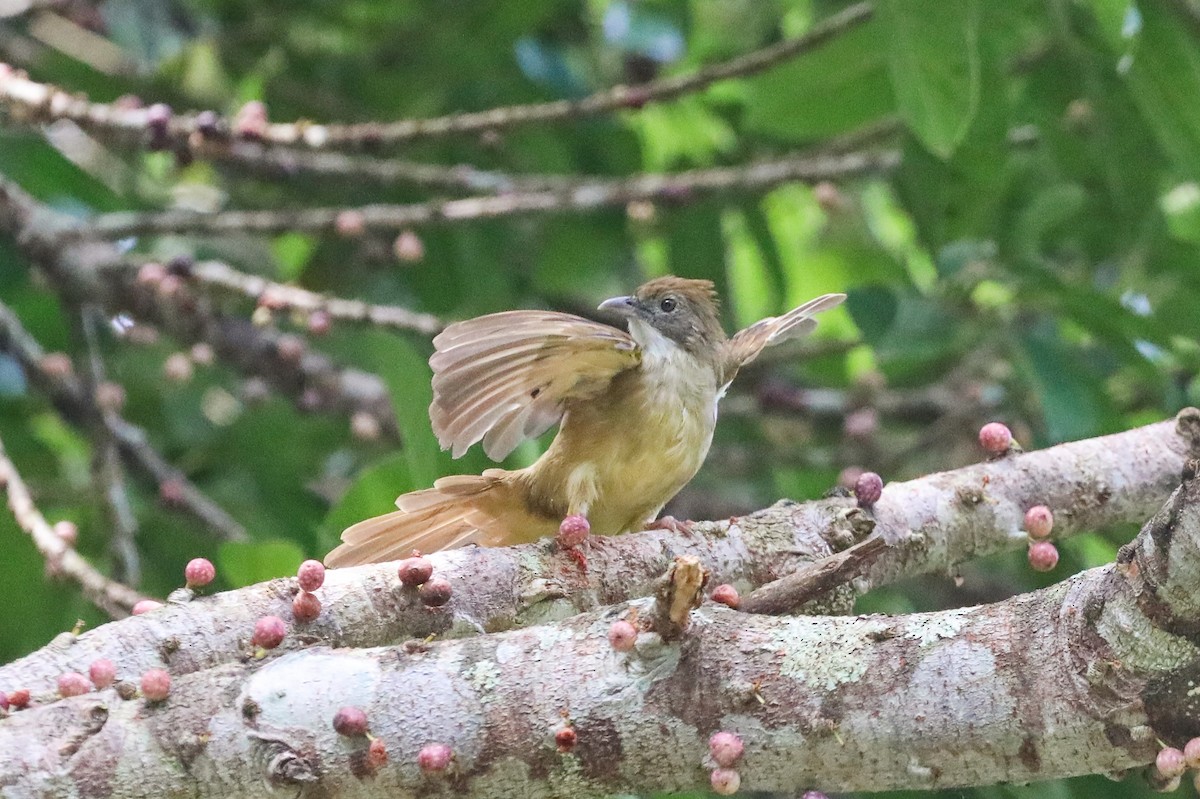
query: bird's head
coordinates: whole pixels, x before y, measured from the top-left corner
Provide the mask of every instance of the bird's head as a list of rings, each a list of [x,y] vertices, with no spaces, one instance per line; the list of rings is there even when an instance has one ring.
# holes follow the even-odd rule
[[[656,347],[655,334],[683,348],[694,355],[705,356],[715,353],[725,336],[719,317],[717,297],[712,282],[667,276],[649,281],[638,288],[633,295],[608,299],[598,307],[602,310],[609,310],[628,318],[632,337],[646,350]]]

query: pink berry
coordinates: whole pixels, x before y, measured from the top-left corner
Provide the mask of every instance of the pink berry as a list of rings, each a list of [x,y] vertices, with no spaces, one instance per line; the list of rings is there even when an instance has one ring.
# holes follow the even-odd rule
[[[232,127],[235,134],[242,139],[259,140],[265,138],[268,128],[268,113],[265,105],[260,101],[249,101],[242,106],[235,116]]]
[[[211,583],[215,578],[216,574],[214,565],[208,560],[204,558],[194,558],[185,566],[185,579],[188,588],[202,587]]]
[[[362,235],[366,229],[365,219],[362,213],[356,210],[346,210],[339,213],[335,218],[335,230],[340,236],[347,237],[354,237]]]
[[[5,692],[0,691],[0,711],[6,712],[10,709],[10,704],[8,696]]]
[[[164,701],[169,695],[171,687],[171,678],[168,672],[162,669],[150,669],[143,673],[140,680],[141,692],[146,699],[153,702]]]
[[[329,312],[322,310],[315,310],[308,317],[306,324],[309,333],[318,336],[326,335],[332,327],[333,319]]]
[[[351,418],[351,434],[357,440],[367,442],[378,440],[382,433],[382,426],[379,419],[375,414],[365,411],[356,411]]]
[[[854,491],[858,506],[864,508],[870,508],[879,500],[883,487],[883,481],[877,473],[866,471],[857,477],[854,487]]]
[[[60,520],[54,524],[53,529],[54,533],[69,547],[74,547],[78,539],[78,527],[73,521],[67,520]]]
[[[1200,768],[1200,736],[1189,740],[1186,744],[1183,750],[1187,767],[1195,769]]]
[[[30,690],[22,688],[9,692],[8,697],[9,702],[12,708],[19,709],[26,707],[29,703],[30,699]]]
[[[122,411],[126,401],[126,393],[124,387],[112,381],[103,381],[97,385],[95,395],[96,404],[103,410],[115,413]]]
[[[1184,752],[1176,748],[1168,747],[1159,751],[1155,763],[1158,772],[1164,777],[1168,779],[1181,776],[1186,769],[1186,760]]]
[[[269,615],[261,618],[256,622],[251,644],[267,649],[272,649],[280,645],[286,635],[287,630],[286,623],[278,617]]]
[[[829,214],[845,211],[849,204],[842,192],[834,183],[827,181],[822,181],[813,186],[813,195],[821,209]]]
[[[740,787],[740,775],[736,770],[729,768],[718,768],[713,770],[710,777],[710,781],[713,791],[720,795],[732,795],[737,792]]]
[[[92,686],[89,680],[81,674],[77,672],[67,672],[60,675],[57,680],[57,689],[60,696],[67,697],[82,695],[90,691]]]
[[[714,588],[711,597],[713,601],[727,606],[736,609],[740,602],[740,597],[735,587],[729,584],[722,584]]]
[[[401,582],[406,586],[413,587],[422,585],[431,579],[434,565],[427,559],[420,556],[403,559],[398,566],[398,575]]]
[[[555,735],[555,742],[558,753],[566,753],[572,751],[576,744],[578,736],[575,730],[571,727],[567,726],[559,729]]]
[[[448,768],[452,759],[452,750],[444,744],[428,744],[419,751],[417,759],[420,769],[427,774],[434,774],[443,772]]]
[[[194,122],[196,131],[205,137],[213,137],[219,135],[221,123],[220,119],[214,111],[208,110],[199,112],[195,117]]]
[[[622,652],[631,651],[635,646],[638,633],[636,629],[630,622],[623,620],[617,620],[611,626],[608,633],[609,642],[615,651]]]
[[[368,770],[374,772],[386,765],[388,761],[388,755],[385,743],[381,738],[373,738],[369,743],[365,760],[365,765]]]
[[[720,731],[713,734],[709,740],[709,749],[714,761],[721,767],[726,768],[732,767],[742,756],[744,749],[742,740],[737,734],[726,731]]]
[[[556,541],[560,549],[569,549],[577,547],[585,541],[590,533],[590,524],[585,516],[579,515],[570,515],[563,519],[556,537]]]
[[[164,362],[163,372],[166,379],[175,383],[185,383],[191,379],[194,373],[193,364],[186,354],[179,352],[171,354]]]
[[[451,584],[446,579],[434,576],[419,587],[420,598],[425,605],[431,607],[441,607],[450,601],[452,594]]]
[[[316,595],[305,591],[300,591],[293,600],[293,616],[297,622],[308,622],[314,620],[319,616],[321,609],[321,601]]]
[[[1010,429],[1002,423],[992,422],[983,426],[979,433],[979,441],[985,450],[994,454],[1001,454],[1007,452],[1011,446],[1013,438]]]
[[[41,370],[48,376],[54,378],[65,378],[71,376],[73,372],[73,365],[69,356],[61,352],[51,352],[43,356],[39,363]]]
[[[309,592],[313,592],[319,589],[323,584],[325,577],[325,566],[319,561],[311,559],[304,561],[298,569],[297,574],[299,586],[304,591]]]
[[[166,268],[161,263],[153,262],[148,262],[139,267],[137,275],[137,283],[145,285],[154,286],[161,282],[167,274]]]
[[[1049,537],[1053,528],[1053,514],[1046,505],[1036,505],[1027,510],[1024,521],[1026,531],[1031,538],[1038,539],[1044,539]]]
[[[333,720],[333,728],[338,734],[349,737],[357,737],[365,735],[368,729],[368,720],[365,712],[356,707],[342,707],[336,713]]]
[[[306,346],[304,340],[298,336],[293,334],[284,334],[279,337],[276,343],[276,351],[280,359],[288,363],[295,364],[300,362],[306,350]]]
[[[172,116],[172,112],[171,107],[163,103],[155,103],[147,109],[146,117],[147,125],[152,128],[157,128],[165,132]]]
[[[115,682],[116,674],[116,666],[111,660],[102,658],[91,663],[89,667],[89,677],[94,686],[98,689],[103,689],[110,686]]]
[[[1029,564],[1035,571],[1046,572],[1053,570],[1057,564],[1059,557],[1058,551],[1053,543],[1046,541],[1038,541],[1031,544],[1029,548],[1028,557]]]
[[[858,466],[846,466],[839,474],[837,481],[838,486],[853,490],[860,476],[864,473],[864,469]]]
[[[163,603],[152,599],[144,599],[137,602],[133,607],[131,611],[133,615],[141,615],[157,609],[163,607]]]
[[[399,234],[393,245],[394,253],[398,260],[408,263],[420,262],[424,256],[424,246],[420,237],[414,232],[409,229]]]

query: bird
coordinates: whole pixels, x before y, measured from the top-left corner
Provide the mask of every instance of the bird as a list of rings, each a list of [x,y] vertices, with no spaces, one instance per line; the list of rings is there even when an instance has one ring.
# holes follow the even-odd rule
[[[465,545],[500,546],[531,542],[557,533],[565,517],[583,516],[593,534],[612,535],[644,529],[653,524],[662,508],[699,470],[711,446],[719,402],[740,368],[754,360],[765,347],[808,334],[817,325],[814,315],[840,305],[845,294],[823,294],[780,316],[765,318],[727,338],[720,321],[718,299],[712,281],[666,276],[645,282],[631,295],[606,299],[597,309],[624,319],[627,329],[556,311],[520,310],[501,312],[451,324],[433,339],[431,425],[441,446],[457,458],[478,442],[491,460],[500,461],[525,439],[538,437],[557,424],[559,429],[546,450],[530,467],[514,470],[491,468],[478,475],[451,475],[436,480],[433,487],[404,494],[396,500],[398,510],[350,525],[324,561],[331,568],[386,561]]]

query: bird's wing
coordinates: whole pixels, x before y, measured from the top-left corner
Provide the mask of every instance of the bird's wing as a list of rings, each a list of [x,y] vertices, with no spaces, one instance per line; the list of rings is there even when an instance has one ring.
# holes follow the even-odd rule
[[[724,344],[725,351],[722,359],[723,369],[723,382],[727,383],[733,378],[740,367],[753,361],[766,346],[807,335],[816,327],[815,314],[834,308],[845,300],[846,294],[823,294],[780,316],[763,319],[738,332]]]
[[[489,458],[500,461],[524,439],[539,436],[562,418],[566,401],[592,397],[604,389],[615,375],[640,364],[641,351],[629,335],[622,330],[564,313],[525,310],[499,313],[452,324],[434,339],[435,352],[431,358],[434,398],[429,410],[433,428],[443,449],[450,449],[456,459],[480,439]]]

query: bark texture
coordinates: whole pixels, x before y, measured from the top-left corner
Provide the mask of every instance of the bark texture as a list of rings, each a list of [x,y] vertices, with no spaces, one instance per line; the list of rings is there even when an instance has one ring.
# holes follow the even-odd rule
[[[1021,524],[1027,507],[1043,503],[1055,511],[1055,537],[1122,523],[1140,524],[1158,509],[1176,484],[1187,460],[1199,456],[1200,412],[1187,408],[1174,419],[1106,437],[1078,441],[887,486],[869,514],[840,497],[801,503],[787,501],[735,521],[698,523],[691,532],[659,530],[592,541],[586,572],[549,542],[506,548],[472,548],[431,554],[436,573],[450,581],[455,594],[447,606],[431,611],[412,592],[400,589],[393,563],[330,571],[319,595],[324,606],[318,620],[293,627],[283,648],[300,649],[317,644],[339,647],[379,646],[430,636],[459,637],[563,620],[583,612],[651,594],[677,556],[694,555],[710,573],[709,586],[732,582],[743,594],[853,544],[855,523],[867,519],[890,545],[867,572],[872,586],[946,569],[971,558],[1027,545]],[[51,696],[58,676],[67,670],[84,672],[96,658],[110,658],[130,676],[165,665],[177,676],[239,660],[247,655],[255,621],[266,614],[292,621],[291,602],[298,589],[295,579],[281,579],[188,602],[170,602],[164,608],[75,636],[65,633],[39,651],[0,668],[0,690],[29,689],[36,695]],[[855,591],[844,585],[801,609],[806,612],[845,614],[851,611]]]
[[[449,795],[476,797],[578,797],[693,789],[708,782],[707,738],[718,730],[734,731],[745,741],[745,754],[736,765],[743,789],[776,791],[929,788],[1025,781],[1124,769],[1152,761],[1161,739],[1175,745],[1200,732],[1200,720],[1189,687],[1200,665],[1200,481],[1192,478],[1181,487],[1114,564],[1078,575],[1050,588],[989,606],[896,617],[771,617],[743,614],[709,602],[694,612],[685,634],[673,643],[644,631],[631,652],[614,652],[605,633],[615,619],[648,616],[655,600],[644,599],[536,627],[433,644],[346,650],[319,647],[211,669],[180,678],[165,703],[120,699],[115,688],[23,711],[0,723],[0,781],[15,795],[150,797]],[[341,706],[362,707],[391,762],[374,770],[366,759],[367,739],[338,736],[330,721]],[[455,755],[449,770],[430,776],[417,766],[422,746],[448,745]],[[563,753],[554,737],[566,725],[575,730],[575,745]]]

